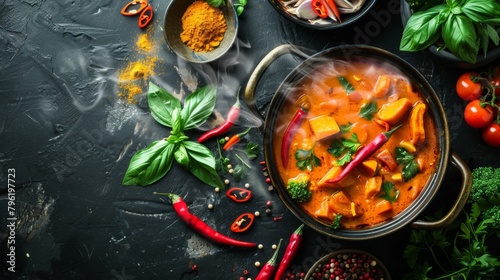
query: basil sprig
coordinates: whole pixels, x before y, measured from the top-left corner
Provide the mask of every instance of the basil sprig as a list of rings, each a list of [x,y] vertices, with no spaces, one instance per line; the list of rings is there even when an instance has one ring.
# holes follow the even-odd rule
[[[445,47],[452,53],[463,60],[470,63],[475,63],[480,49],[486,55],[488,49],[491,44],[498,46],[500,41],[499,31],[500,21],[500,3],[496,0],[447,0],[444,4],[437,5],[425,10],[416,11],[409,19],[404,29],[400,45],[400,50],[405,51],[417,51],[422,50],[435,43],[438,39],[442,38]]]
[[[183,131],[195,128],[204,123],[214,109],[216,100],[216,88],[207,86],[201,88],[187,96],[182,107],[180,101],[168,92],[154,84],[150,82],[148,93],[148,104],[153,118],[159,123],[172,129],[168,137],[154,142],[144,149],[140,150],[133,156],[123,179],[122,185],[137,185],[144,186],[152,184],[166,175],[171,168],[174,160],[181,166],[186,169],[203,182],[214,187],[224,188],[224,184],[218,175],[215,168],[215,159],[211,151],[203,145],[190,140]]]

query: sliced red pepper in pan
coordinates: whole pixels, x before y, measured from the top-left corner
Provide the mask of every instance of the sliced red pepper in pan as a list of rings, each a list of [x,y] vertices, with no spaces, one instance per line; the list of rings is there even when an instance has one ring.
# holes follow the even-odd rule
[[[247,189],[240,188],[234,187],[236,188],[231,188],[226,192],[226,196],[228,196],[228,197],[236,202],[244,202],[248,201],[251,197],[252,196],[252,192],[251,191]]]
[[[322,1],[323,0],[312,0],[311,4],[314,12],[320,17],[322,18],[326,18],[328,16],[327,9],[327,8]]]
[[[253,223],[255,217],[254,214],[250,213],[243,213],[233,222],[230,229],[234,232],[243,232],[247,230]]]
[[[334,1],[335,0],[325,0],[325,1],[328,6],[332,11],[339,22],[341,22],[340,15],[340,14]]]

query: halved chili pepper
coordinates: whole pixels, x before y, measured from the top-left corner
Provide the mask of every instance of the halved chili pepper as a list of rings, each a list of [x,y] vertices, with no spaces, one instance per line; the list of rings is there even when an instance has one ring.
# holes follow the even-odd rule
[[[148,5],[141,13],[139,17],[138,24],[140,28],[143,28],[147,26],[151,21],[153,17],[153,9],[151,5]]]
[[[252,192],[250,190],[241,188],[233,187],[235,188],[231,188],[226,192],[226,196],[233,200],[237,202],[245,202],[249,200],[252,196]]]
[[[325,0],[327,5],[331,9],[335,16],[338,19],[339,23],[340,21],[341,23],[340,14],[334,1],[332,0]]]
[[[313,10],[318,16],[322,18],[326,18],[328,16],[327,9],[327,8],[321,0],[312,0],[311,5],[313,9]]]
[[[285,274],[287,269],[292,262],[299,248],[302,241],[304,224],[301,224],[292,234],[289,241],[288,245],[285,251],[277,271],[274,280],[281,280]]]
[[[174,209],[180,218],[190,227],[200,234],[209,239],[215,242],[220,244],[233,246],[245,248],[252,248],[256,246],[256,243],[250,242],[240,241],[229,237],[218,232],[212,228],[204,222],[199,218],[191,213],[185,201],[179,196],[175,194],[169,193],[156,193],[154,194],[166,196],[170,199]]]
[[[342,171],[335,179],[326,180],[326,183],[336,183],[343,179],[348,174],[358,165],[373,154],[388,141],[390,137],[396,130],[403,125],[398,125],[398,126],[389,131],[380,133],[368,144],[362,148],[356,153],[355,157]]]
[[[250,228],[250,227],[253,223],[255,217],[254,214],[250,213],[243,213],[232,223],[230,229],[234,232],[243,232]]]
[[[244,136],[253,128],[251,127],[244,131],[244,132],[233,135],[225,144],[223,147],[223,150],[227,150],[228,149],[238,142]]]
[[[274,273],[276,268],[277,258],[279,250],[281,245],[282,239],[280,239],[279,243],[273,255],[269,261],[265,264],[255,279],[256,280],[267,280],[272,279]]]
[[[289,159],[289,154],[292,141],[297,129],[298,129],[306,117],[310,107],[310,104],[305,95],[303,95],[296,101],[299,106],[288,126],[285,131],[282,142],[281,151],[281,157],[283,166],[286,167],[288,163]]]
[[[213,129],[206,132],[198,138],[198,143],[201,143],[213,137],[221,135],[228,132],[229,130],[239,118],[241,107],[239,99],[239,95],[237,95],[237,100],[236,102],[230,109],[227,116],[226,121],[217,127]]]

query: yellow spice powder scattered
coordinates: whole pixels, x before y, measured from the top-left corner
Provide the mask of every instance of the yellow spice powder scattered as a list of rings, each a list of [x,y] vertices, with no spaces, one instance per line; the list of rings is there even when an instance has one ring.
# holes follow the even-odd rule
[[[154,45],[149,33],[144,33],[139,36],[136,42],[136,49],[147,53],[140,58],[129,62],[125,68],[118,73],[118,77],[119,97],[126,100],[130,104],[137,102],[136,97],[144,92],[144,91],[147,86],[147,82],[150,76],[154,74],[157,58],[152,51]]]
[[[224,36],[224,34],[227,28],[226,22],[221,10],[208,4],[206,1],[198,1],[193,2],[187,9],[182,18],[182,25],[183,31],[180,36],[182,42],[186,44],[191,49],[197,52],[214,50],[214,48],[219,46]]]

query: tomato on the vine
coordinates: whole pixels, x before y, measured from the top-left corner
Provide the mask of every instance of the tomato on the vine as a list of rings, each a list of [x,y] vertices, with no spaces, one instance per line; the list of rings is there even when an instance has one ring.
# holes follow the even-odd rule
[[[498,97],[500,97],[500,76],[495,76],[497,77],[492,77],[490,80],[490,82],[494,88],[495,95]]]
[[[494,116],[494,112],[492,106],[488,105],[483,107],[480,100],[476,99],[468,103],[464,111],[464,118],[468,125],[474,128],[481,128],[485,127],[491,123],[492,123]]]
[[[471,101],[480,98],[482,93],[482,88],[479,82],[474,81],[474,77],[478,77],[480,75],[475,72],[466,72],[461,75],[458,79],[456,85],[456,92],[460,98],[466,101]]]
[[[500,147],[500,126],[497,122],[492,122],[482,130],[482,137],[485,142],[489,145],[495,147]]]

